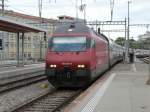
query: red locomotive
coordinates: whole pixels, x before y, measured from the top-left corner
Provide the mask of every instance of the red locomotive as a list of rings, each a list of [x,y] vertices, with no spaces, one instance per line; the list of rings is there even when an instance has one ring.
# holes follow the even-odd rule
[[[93,80],[97,78],[99,76],[111,66],[118,61],[122,59],[123,55],[123,48],[109,41],[104,35],[95,33],[94,31],[83,24],[79,23],[69,23],[71,24],[60,25],[62,26],[58,27],[49,40],[48,44],[48,48],[46,58],[46,74],[49,81],[53,86],[58,87],[83,87],[87,85]]]

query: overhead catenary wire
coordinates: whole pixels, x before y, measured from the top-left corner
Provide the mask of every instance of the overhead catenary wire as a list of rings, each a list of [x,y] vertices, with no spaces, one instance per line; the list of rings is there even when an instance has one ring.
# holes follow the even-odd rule
[[[64,1],[56,0],[38,0],[36,1],[40,4],[36,5],[38,4],[19,4],[21,5],[17,4],[16,3],[15,7],[12,8],[21,12],[27,13],[29,12],[24,9],[23,11],[22,8],[23,7],[38,7],[39,11],[37,9],[37,14],[35,15],[39,15],[41,17],[44,12],[45,14],[45,9],[49,8],[49,6],[52,2],[52,8],[55,6],[53,6],[54,4],[53,3],[58,3],[54,5],[57,5],[58,4],[60,8],[62,5],[61,1],[62,2]],[[69,6],[67,6],[64,8],[69,7],[70,8],[70,3],[71,4],[77,8],[75,9],[74,7],[75,11],[73,12],[75,12],[75,16],[73,16],[78,18],[78,16],[82,14],[78,13],[79,11],[79,6],[81,2],[83,4],[87,1],[85,0],[70,0],[72,1],[69,0],[65,2],[68,3],[65,5],[69,5]],[[87,6],[88,5],[84,6],[86,5],[83,6],[87,8],[85,9],[88,9]],[[76,1],[78,1],[78,3],[76,6]],[[96,2],[96,0],[93,0],[93,2]],[[11,6],[12,6],[12,4],[8,4]],[[21,8],[17,8],[17,7],[21,7]],[[65,10],[68,11],[68,9]],[[86,13],[85,13],[86,15],[88,14]],[[84,10],[81,12],[82,13]],[[9,9],[11,9],[10,7]],[[30,15],[30,12],[29,13]]]

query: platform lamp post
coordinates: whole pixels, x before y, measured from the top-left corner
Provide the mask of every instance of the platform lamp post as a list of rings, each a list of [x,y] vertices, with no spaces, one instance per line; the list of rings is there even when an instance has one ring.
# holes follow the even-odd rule
[[[131,1],[128,1],[128,21],[127,28],[128,26],[127,35],[127,46],[126,51],[127,49],[126,53],[127,51],[127,57],[126,61],[129,62],[129,57],[128,59],[129,53],[129,45],[130,47],[129,43],[130,31],[130,5]]]
[[[150,36],[148,40],[149,53],[149,76],[147,81],[147,85],[150,85]]]
[[[129,44],[130,30],[130,5],[131,1],[128,1],[128,14],[127,25],[126,22],[126,18],[125,21],[125,38],[126,36],[126,29],[127,31],[127,38],[125,40],[125,62],[128,63],[129,61],[129,56],[128,58],[129,54]],[[127,26],[127,30],[126,28]]]

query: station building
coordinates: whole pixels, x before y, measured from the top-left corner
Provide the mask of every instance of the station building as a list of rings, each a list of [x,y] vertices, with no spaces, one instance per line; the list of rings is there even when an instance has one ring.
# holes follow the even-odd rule
[[[44,34],[42,33],[25,33],[24,40],[24,55],[25,59],[44,59],[45,55],[45,51],[46,51],[45,47],[47,46],[47,42],[45,42],[44,38]],[[46,29],[48,35],[51,35],[55,28],[54,22],[55,24],[57,21],[56,19],[52,19],[42,18],[25,14],[20,13],[12,11],[6,10],[5,9],[5,13],[2,16],[11,20],[17,21],[23,23],[24,23]],[[16,42],[17,34],[13,33],[0,31],[0,60],[5,60],[12,59],[12,60],[16,59]],[[20,48],[21,46],[21,35],[20,37]]]

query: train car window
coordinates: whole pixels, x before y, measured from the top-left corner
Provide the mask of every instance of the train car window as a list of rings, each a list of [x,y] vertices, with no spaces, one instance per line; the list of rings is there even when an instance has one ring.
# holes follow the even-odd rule
[[[52,45],[52,40],[51,36],[48,40],[48,48],[51,49]]]
[[[86,39],[87,43],[86,45],[88,49],[89,48],[91,47],[91,39]]]
[[[91,48],[95,48],[95,40],[92,40],[91,43]]]

